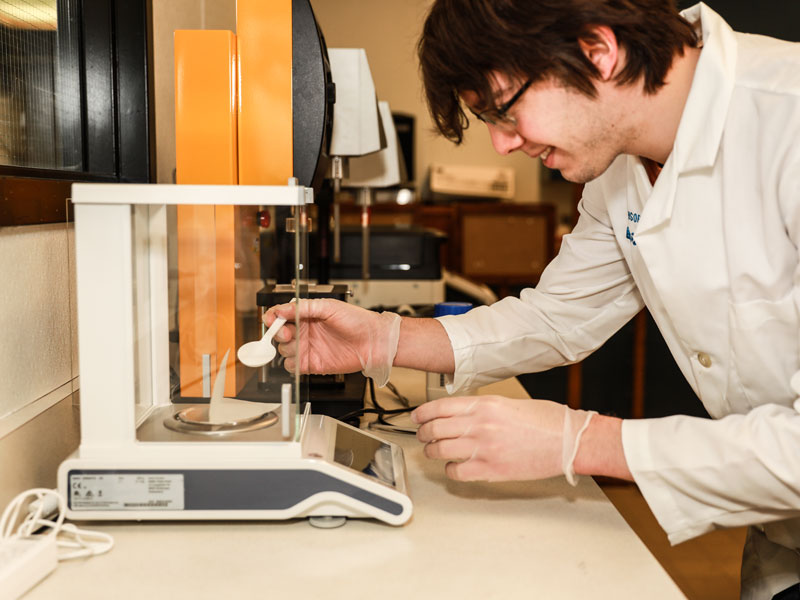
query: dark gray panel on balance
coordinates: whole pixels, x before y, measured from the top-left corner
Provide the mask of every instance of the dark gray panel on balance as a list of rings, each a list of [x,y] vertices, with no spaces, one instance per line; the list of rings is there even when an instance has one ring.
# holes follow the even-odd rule
[[[184,510],[286,510],[318,492],[338,492],[394,515],[402,514],[402,505],[317,471],[306,469],[296,469],[256,470],[242,469],[238,470],[71,470],[68,475],[184,475]]]

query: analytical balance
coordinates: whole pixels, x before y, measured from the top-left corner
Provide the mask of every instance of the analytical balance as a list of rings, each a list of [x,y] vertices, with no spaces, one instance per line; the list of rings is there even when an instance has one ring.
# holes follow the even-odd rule
[[[286,373],[255,403],[235,399],[256,370],[241,369],[232,346],[258,338],[263,328],[253,293],[263,282],[247,280],[248,255],[262,251],[255,240],[197,236],[181,228],[179,209],[213,220],[248,218],[247,206],[274,213],[277,207],[290,207],[291,262],[294,266],[295,303],[301,305],[307,270],[307,206],[312,200],[313,191],[294,182],[284,186],[74,184],[81,420],[81,447],[59,467],[58,488],[68,501],[68,518],[75,520],[163,520],[202,519],[375,518],[397,526],[407,521],[411,514],[402,449],[362,430],[309,411],[307,384],[300,373],[273,368],[270,373]],[[216,311],[198,315],[197,305],[179,301],[179,288],[188,286],[213,303],[234,302],[239,325],[225,322]],[[200,364],[198,393],[184,394],[183,390],[196,388],[181,382],[181,363]],[[213,417],[208,399],[219,395],[225,407],[237,409],[221,420]],[[236,273],[224,273],[221,256],[235,255]],[[306,329],[297,321],[297,342],[302,349]],[[248,322],[253,325],[249,340],[242,337]],[[200,265],[202,272],[187,270],[186,264]],[[193,261],[181,260],[188,254],[205,258]]]

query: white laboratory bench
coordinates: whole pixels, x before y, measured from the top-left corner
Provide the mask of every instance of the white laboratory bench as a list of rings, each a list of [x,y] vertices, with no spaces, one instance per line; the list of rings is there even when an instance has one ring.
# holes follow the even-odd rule
[[[411,435],[381,433],[404,448],[414,515],[405,526],[395,527],[369,520],[351,520],[338,529],[316,529],[303,520],[283,522],[199,522],[91,523],[86,526],[112,534],[116,545],[108,554],[63,564],[25,596],[23,600],[164,599],[276,598],[341,599],[377,598],[381,600],[419,598],[497,599],[538,598],[646,598],[650,600],[685,598],[678,588],[590,477],[583,477],[574,489],[562,477],[538,482],[506,483],[461,483],[446,479],[441,462],[424,459],[422,448]],[[391,379],[413,402],[424,397],[424,374],[396,368]],[[481,392],[528,397],[515,379],[485,387]],[[379,397],[388,403],[386,390],[379,390]]]

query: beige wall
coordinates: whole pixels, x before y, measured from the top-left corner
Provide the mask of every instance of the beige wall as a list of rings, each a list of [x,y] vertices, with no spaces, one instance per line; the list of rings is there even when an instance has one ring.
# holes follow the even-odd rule
[[[72,396],[68,395],[25,425],[0,438],[0,511],[5,508],[14,496],[26,490],[39,487],[52,488],[56,486],[57,469],[62,461],[79,446],[79,415],[77,400],[73,402]]]
[[[464,143],[458,147],[432,133],[433,124],[428,115],[417,70],[415,47],[430,0],[310,0],[329,47],[365,47],[379,98],[389,102],[392,110],[414,114],[417,119],[416,171],[419,179],[431,163],[475,165],[492,165],[514,167],[516,174],[516,201],[535,202],[539,200],[539,164],[524,155],[499,156],[492,148],[486,128],[482,126],[472,126],[467,132]]]
[[[3,284],[0,289],[0,357],[0,417],[6,424],[14,414],[71,381],[77,374],[77,348],[75,340],[76,316],[74,286],[74,242],[72,228],[62,224],[0,228],[0,269]],[[0,436],[5,427],[0,422]]]
[[[77,447],[78,430],[71,399],[78,372],[73,227],[63,224],[17,227],[0,227],[0,346],[0,510],[16,494],[31,487],[54,486],[56,469],[60,461]]]

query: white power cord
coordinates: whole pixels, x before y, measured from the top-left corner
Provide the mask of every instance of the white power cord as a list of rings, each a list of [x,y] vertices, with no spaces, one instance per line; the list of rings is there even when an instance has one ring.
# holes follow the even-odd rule
[[[8,505],[0,518],[0,540],[29,539],[36,539],[44,535],[53,536],[59,549],[58,561],[89,557],[109,552],[114,544],[112,536],[102,532],[80,529],[73,524],[64,522],[66,513],[66,502],[63,496],[55,490],[43,488],[35,488],[24,492],[15,497]],[[23,509],[27,510],[27,514],[21,518]]]

